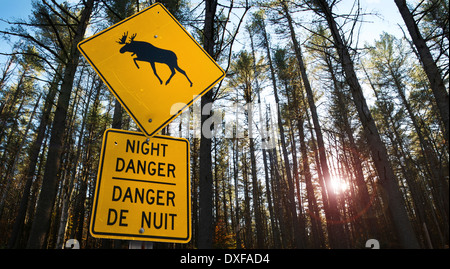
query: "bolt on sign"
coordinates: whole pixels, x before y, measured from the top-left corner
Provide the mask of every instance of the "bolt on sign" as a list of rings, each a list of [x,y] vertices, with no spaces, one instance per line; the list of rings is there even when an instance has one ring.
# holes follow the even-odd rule
[[[134,15],[79,43],[78,47],[83,55],[144,133],[149,137],[155,134],[169,123],[209,90],[225,76],[225,72],[166,9],[162,4],[157,3]]]
[[[185,139],[159,135],[148,138],[142,133],[113,129],[107,129],[104,135],[94,198],[90,227],[91,236],[103,238],[181,243],[186,243],[190,241],[191,233],[190,174],[190,161],[189,142]]]

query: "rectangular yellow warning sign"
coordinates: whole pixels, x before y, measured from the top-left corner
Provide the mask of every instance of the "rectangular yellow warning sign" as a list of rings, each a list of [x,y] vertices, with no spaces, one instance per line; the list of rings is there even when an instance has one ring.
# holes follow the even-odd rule
[[[191,229],[190,182],[189,153],[189,142],[185,139],[166,136],[155,136],[149,139],[141,133],[112,129],[107,129],[104,135],[98,176],[96,186],[91,220],[90,231],[93,237],[168,242],[186,243],[190,241]]]

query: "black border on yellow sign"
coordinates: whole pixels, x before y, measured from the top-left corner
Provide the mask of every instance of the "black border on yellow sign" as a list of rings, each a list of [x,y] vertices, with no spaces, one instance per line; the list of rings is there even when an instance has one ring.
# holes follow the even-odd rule
[[[225,73],[223,70],[215,61],[198,43],[186,30],[170,12],[160,3],[156,3],[136,14],[131,16],[116,24],[108,28],[97,34],[82,41],[78,45],[78,49],[83,55],[101,78],[128,113],[135,121],[138,125],[141,130],[145,133],[145,135],[150,137],[154,135],[158,132],[178,116],[187,108],[193,104],[193,102],[197,100],[212,88],[218,82],[225,77]],[[172,116],[153,131],[149,133],[141,123],[137,119],[126,104],[123,101],[106,79],[100,71],[85,52],[82,47],[82,45],[96,38],[120,25],[148,11],[157,6],[160,6],[179,26],[190,38],[207,57],[215,64],[222,73],[223,74],[219,77],[208,86],[204,89],[182,108],[178,112]]]
[[[147,137],[142,133],[109,128],[105,132],[103,138],[102,146],[99,165],[94,197],[92,208],[91,222],[89,231],[93,237],[100,238],[131,240],[159,241],[160,242],[185,243],[189,242],[191,238],[191,226],[190,181],[190,146],[188,140],[174,137],[157,135],[151,138],[152,139],[174,140],[175,141],[186,142],[186,161],[187,163],[186,170],[187,202],[187,206],[186,210],[187,214],[187,236],[182,238],[178,237],[156,236],[152,235],[130,234],[103,232],[95,232],[95,225],[98,201],[102,180],[103,167],[105,158],[107,141],[109,132],[120,133],[142,137]]]

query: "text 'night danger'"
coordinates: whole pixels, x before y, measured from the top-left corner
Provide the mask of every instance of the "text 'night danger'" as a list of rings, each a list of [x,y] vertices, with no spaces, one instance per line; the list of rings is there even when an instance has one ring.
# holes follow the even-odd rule
[[[141,133],[110,129],[105,132],[100,163],[91,223],[91,234],[96,237],[169,242],[188,242],[190,238],[191,225],[190,212],[189,144],[185,139],[162,136],[156,136],[149,139]]]

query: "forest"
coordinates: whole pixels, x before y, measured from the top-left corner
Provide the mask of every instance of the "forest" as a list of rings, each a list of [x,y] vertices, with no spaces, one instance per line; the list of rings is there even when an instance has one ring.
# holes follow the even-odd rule
[[[191,211],[192,236],[189,243],[154,243],[155,249],[363,249],[371,238],[383,249],[449,249],[449,0],[443,0],[187,0],[33,0],[28,18],[0,18],[6,27],[0,28],[0,205],[0,249],[61,249],[68,239],[77,239],[83,249],[105,248],[126,249],[130,244],[125,240],[95,238],[88,232],[104,132],[110,128],[141,131],[76,47],[81,41],[158,2],[162,3],[226,73],[226,77],[162,130],[161,134],[188,139],[190,143]],[[366,3],[390,1],[399,17],[395,33],[384,32],[369,42],[363,40],[364,29],[386,15],[366,7]]]

